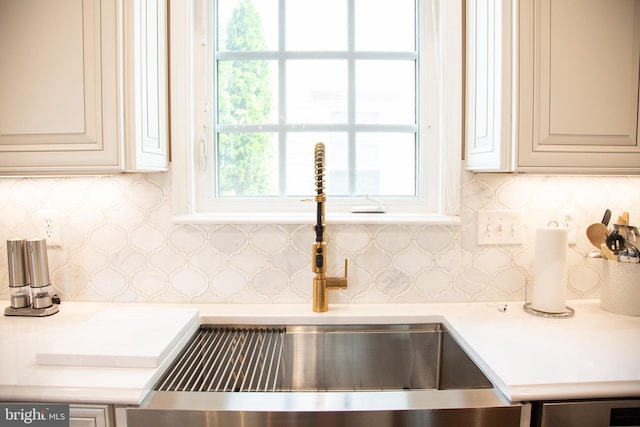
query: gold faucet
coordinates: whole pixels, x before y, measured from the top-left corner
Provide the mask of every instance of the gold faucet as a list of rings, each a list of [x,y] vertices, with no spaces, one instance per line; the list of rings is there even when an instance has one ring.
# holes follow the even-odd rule
[[[347,281],[347,261],[345,258],[344,277],[326,277],[326,258],[327,252],[324,240],[324,205],[326,201],[326,196],[324,192],[325,146],[320,142],[315,144],[314,153],[316,192],[315,200],[317,204],[317,213],[316,224],[314,228],[316,233],[316,241],[313,246],[312,263],[312,271],[316,274],[313,283],[313,312],[326,312],[328,309],[328,294],[329,290],[340,289],[346,289],[348,284]]]

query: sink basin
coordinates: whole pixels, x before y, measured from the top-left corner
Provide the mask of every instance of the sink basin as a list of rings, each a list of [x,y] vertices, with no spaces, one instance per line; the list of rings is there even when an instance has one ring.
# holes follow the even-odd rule
[[[466,425],[501,427],[519,427],[522,407],[504,398],[458,344],[443,324],[384,325],[250,326],[203,325],[140,406],[127,408],[128,427],[185,425],[194,426],[249,426],[348,425],[352,427],[430,426]]]
[[[492,384],[469,358],[441,324],[423,324],[419,325],[372,325],[290,326],[279,328],[202,326],[198,334],[170,369],[157,389],[164,391],[365,391],[432,389],[438,390],[482,388],[491,388]]]
[[[391,390],[491,388],[492,384],[476,366],[444,328],[439,324],[421,325],[339,326],[288,327],[284,339],[281,373],[277,386],[277,390],[304,391],[322,391],[352,390],[361,391]]]

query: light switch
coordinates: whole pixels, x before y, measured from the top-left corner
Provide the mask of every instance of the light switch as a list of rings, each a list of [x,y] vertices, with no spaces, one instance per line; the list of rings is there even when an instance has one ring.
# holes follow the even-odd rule
[[[523,243],[523,234],[522,211],[518,210],[479,210],[477,227],[478,235],[478,245],[519,245]]]

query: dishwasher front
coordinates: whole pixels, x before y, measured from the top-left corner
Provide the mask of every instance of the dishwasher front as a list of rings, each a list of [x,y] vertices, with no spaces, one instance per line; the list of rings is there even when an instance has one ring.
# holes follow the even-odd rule
[[[635,427],[640,427],[640,397],[636,398],[603,399],[537,402],[533,404],[532,427]]]

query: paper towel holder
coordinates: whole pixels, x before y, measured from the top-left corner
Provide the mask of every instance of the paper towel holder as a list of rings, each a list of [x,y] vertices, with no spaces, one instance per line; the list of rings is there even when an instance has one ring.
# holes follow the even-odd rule
[[[528,301],[528,291],[527,293],[528,285],[528,278],[525,278],[525,302],[523,306],[523,310],[527,313],[535,316],[549,318],[556,318],[561,319],[574,317],[575,313],[574,309],[568,306],[565,306],[565,310],[561,312],[555,313],[547,312],[538,310],[532,307],[531,301]]]

